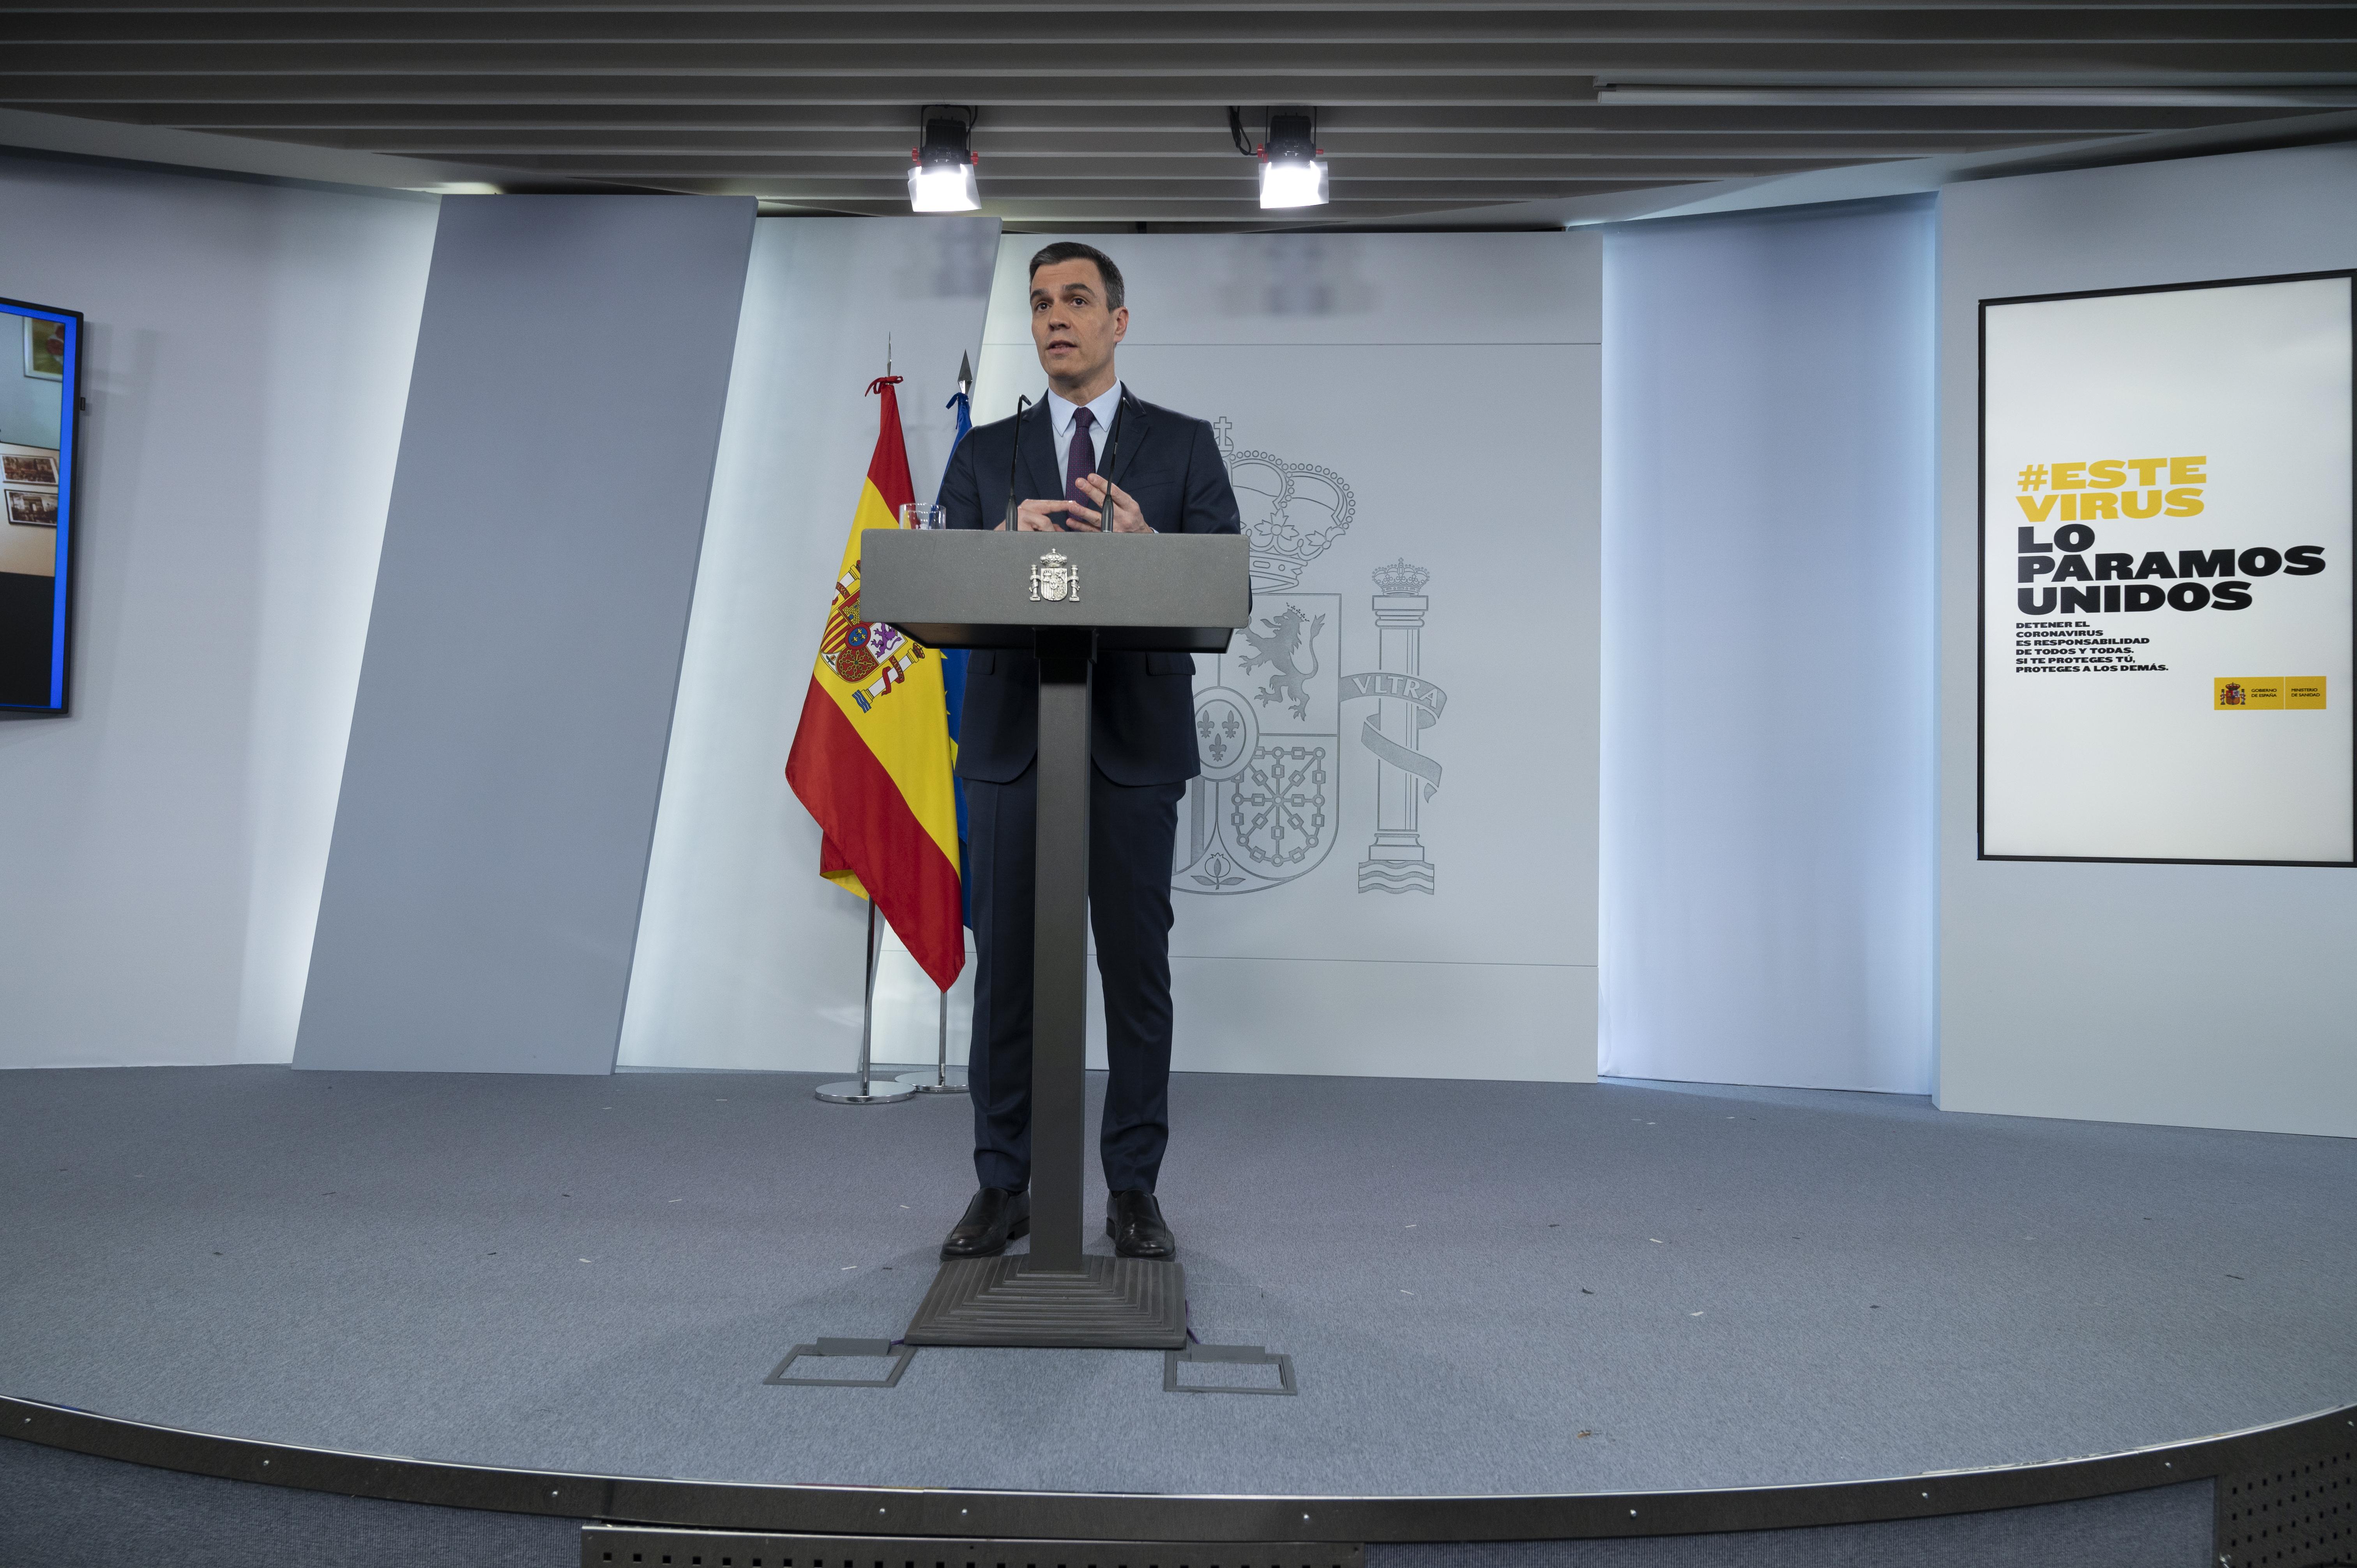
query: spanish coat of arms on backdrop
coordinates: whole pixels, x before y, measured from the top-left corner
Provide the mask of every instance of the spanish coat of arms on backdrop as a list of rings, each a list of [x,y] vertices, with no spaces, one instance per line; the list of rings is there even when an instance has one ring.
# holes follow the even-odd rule
[[[1419,674],[1428,573],[1402,560],[1372,573],[1376,665],[1360,673],[1346,673],[1341,649],[1346,600],[1341,593],[1302,590],[1308,569],[1351,528],[1358,503],[1347,480],[1330,468],[1234,447],[1231,420],[1213,422],[1250,541],[1254,604],[1252,620],[1224,654],[1199,656],[1195,686],[1197,735],[1202,768],[1181,805],[1172,887],[1178,892],[1229,896],[1276,886],[1310,874],[1326,861],[1342,830],[1340,792],[1345,705],[1366,700],[1353,740],[1375,757],[1374,830],[1358,865],[1359,892],[1433,892],[1435,869],[1419,838],[1419,815],[1440,784],[1442,767],[1422,750],[1421,732],[1440,719],[1447,695]]]

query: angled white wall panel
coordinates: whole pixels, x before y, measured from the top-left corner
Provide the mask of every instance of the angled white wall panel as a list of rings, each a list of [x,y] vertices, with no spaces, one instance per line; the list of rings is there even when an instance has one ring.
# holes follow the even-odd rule
[[[606,1073],[614,1063],[753,225],[751,199],[652,196],[450,197],[443,203],[295,1061],[311,1069]]]
[[[757,223],[653,849],[619,1060],[622,1066],[847,1070],[857,1055],[866,902],[818,878],[819,831],[782,778],[843,548],[877,434],[879,403],[865,390],[884,371],[888,338],[917,495],[932,498],[949,453],[953,417],[946,409],[962,357],[977,352],[999,228],[995,219],[765,219]],[[940,997],[896,943],[879,980],[880,1060],[932,1059]],[[970,976],[957,987],[952,1057],[963,1060]]]

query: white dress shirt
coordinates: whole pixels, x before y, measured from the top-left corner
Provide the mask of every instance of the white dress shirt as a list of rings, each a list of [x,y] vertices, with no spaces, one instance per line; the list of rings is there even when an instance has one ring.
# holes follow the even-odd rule
[[[1060,478],[1070,470],[1071,446],[1076,424],[1075,415],[1081,406],[1050,391],[1048,395]],[[1104,451],[1109,429],[1116,413],[1123,385],[1117,379],[1112,387],[1086,405],[1092,414],[1092,469],[1096,471]]]

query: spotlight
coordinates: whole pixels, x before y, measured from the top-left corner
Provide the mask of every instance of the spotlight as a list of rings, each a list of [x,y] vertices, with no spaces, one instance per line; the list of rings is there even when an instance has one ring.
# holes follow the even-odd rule
[[[979,207],[975,171],[976,158],[968,146],[975,112],[942,106],[929,106],[921,113],[922,142],[912,153],[908,179],[911,209],[918,213],[974,211]]]
[[[1260,205],[1264,209],[1303,208],[1329,203],[1328,166],[1316,145],[1313,110],[1272,110],[1267,122],[1267,140],[1260,149]]]

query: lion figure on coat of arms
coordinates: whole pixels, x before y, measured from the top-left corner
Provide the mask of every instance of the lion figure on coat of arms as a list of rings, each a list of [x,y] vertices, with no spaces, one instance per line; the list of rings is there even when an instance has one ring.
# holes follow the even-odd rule
[[[1309,618],[1298,606],[1290,606],[1277,616],[1262,619],[1266,635],[1245,628],[1244,636],[1254,650],[1241,660],[1239,669],[1247,673],[1265,664],[1272,670],[1268,680],[1254,696],[1265,705],[1289,701],[1294,718],[1307,719],[1309,699],[1306,684],[1318,671],[1314,644],[1326,618],[1323,615]]]

